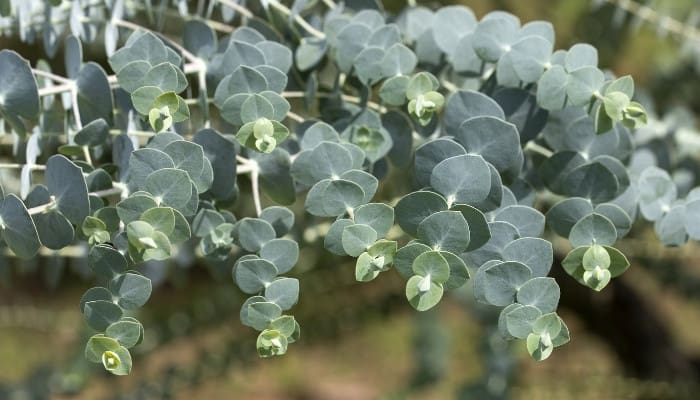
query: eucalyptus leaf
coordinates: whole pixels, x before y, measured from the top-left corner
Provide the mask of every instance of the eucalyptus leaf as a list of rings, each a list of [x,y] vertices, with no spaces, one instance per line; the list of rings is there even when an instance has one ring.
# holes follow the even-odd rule
[[[123,313],[122,309],[111,301],[102,300],[86,301],[83,311],[86,321],[91,328],[99,331],[103,331],[113,323],[117,321],[121,318]]]
[[[292,278],[280,278],[272,281],[265,289],[265,298],[279,306],[283,311],[291,308],[298,301],[299,293],[299,280]]]
[[[419,311],[425,311],[435,306],[441,299],[444,291],[441,284],[428,280],[428,290],[423,290],[426,277],[416,275],[412,277],[407,281],[406,288],[406,296],[410,304]]]
[[[606,245],[611,245],[615,243],[617,239],[617,234],[614,224],[607,218],[597,213],[593,213],[578,221],[572,228],[569,234],[569,240],[574,247],[583,246],[589,246],[593,244]]]
[[[378,236],[376,231],[368,225],[360,224],[353,224],[344,228],[341,237],[342,244],[344,252],[353,257],[357,257],[364,252],[377,240]]]
[[[379,237],[385,237],[394,222],[394,209],[387,205],[380,203],[371,203],[360,206],[354,210],[353,218],[356,224],[364,224],[373,228]]]
[[[35,224],[21,200],[13,194],[9,194],[0,200],[0,232],[5,242],[14,253],[22,258],[31,258],[37,253],[41,245]]]
[[[443,250],[455,253],[461,253],[468,247],[470,239],[470,234],[469,225],[460,212],[454,211],[440,211],[428,216],[420,222],[417,228],[417,237],[422,241],[436,250]]]
[[[258,258],[240,260],[234,269],[234,278],[239,287],[243,292],[251,294],[259,292],[270,285],[278,273],[277,269],[271,262]]]
[[[0,52],[0,69],[5,71],[0,79],[0,114],[6,116],[21,117],[31,119],[35,118],[39,112],[39,99],[37,85],[28,62],[20,57],[17,53],[11,50],[5,49]]]
[[[503,259],[506,261],[517,261],[529,267],[533,273],[533,277],[542,277],[547,276],[551,268],[553,261],[553,248],[550,242],[540,238],[528,237],[524,237],[515,240],[505,246],[502,252]]]
[[[152,290],[151,280],[141,275],[131,273],[127,273],[113,279],[110,283],[110,289],[117,298],[117,303],[124,309],[129,310],[141,307],[145,304],[150,297]]]
[[[252,252],[260,251],[261,248],[276,237],[275,231],[271,224],[264,220],[256,218],[242,218],[237,224],[237,239],[241,246],[245,249]]]
[[[82,174],[82,170],[64,156],[56,155],[50,158],[47,162],[46,181],[49,192],[54,196],[57,208],[73,223],[77,225],[81,224],[83,219],[88,215],[90,209],[86,182]]]
[[[363,203],[365,193],[361,187],[355,183],[347,180],[340,179],[334,180],[328,179],[324,179],[313,186],[307,196],[305,207],[308,212],[314,215],[321,216],[338,216],[346,213],[348,209],[353,209]]]
[[[517,296],[518,303],[528,306],[532,306],[536,308],[543,314],[556,311],[560,296],[560,289],[556,282],[553,278],[543,277],[537,277],[528,281],[518,289]]]
[[[448,204],[458,203],[469,204],[477,203],[485,199],[488,195],[491,188],[491,175],[488,165],[481,156],[465,154],[448,158],[436,165],[431,174],[430,181],[430,185],[447,199]]]
[[[448,209],[447,202],[445,198],[436,193],[422,190],[416,192],[410,193],[403,197],[398,202],[394,211],[396,215],[396,220],[403,231],[412,236],[418,236],[418,225],[427,217],[439,211],[444,211]]]
[[[507,261],[492,265],[480,267],[477,273],[478,278],[483,287],[484,300],[489,304],[500,306],[505,306],[514,302],[518,290],[532,277],[532,271],[525,265],[521,263],[513,261]]]
[[[289,272],[295,265],[299,257],[299,245],[295,241],[288,239],[281,238],[279,239],[273,239],[264,244],[260,249],[259,253],[260,257],[272,263],[276,268],[279,274],[283,274]]]

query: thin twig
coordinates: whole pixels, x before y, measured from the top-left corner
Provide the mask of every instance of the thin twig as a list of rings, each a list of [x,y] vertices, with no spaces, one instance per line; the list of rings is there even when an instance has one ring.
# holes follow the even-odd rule
[[[28,164],[7,163],[0,163],[0,169],[21,169]],[[45,170],[47,166],[43,165],[33,164],[31,166],[30,164],[30,169],[35,170]]]
[[[306,120],[301,116],[293,112],[289,111],[286,116],[290,119],[295,121],[299,123],[302,123]]]
[[[295,22],[296,22],[306,31],[313,36],[320,39],[325,39],[325,34],[314,27],[298,14],[293,17]],[[276,0],[266,0],[270,5],[287,16],[291,16],[291,11],[288,7],[281,3]]]
[[[32,72],[34,75],[38,75],[51,80],[65,84],[73,84],[73,81],[69,79],[52,73],[47,71],[45,71],[38,69],[32,68]]]
[[[72,90],[75,85],[72,83],[68,84],[65,84],[52,86],[38,89],[38,95],[41,97],[59,94]]]
[[[459,87],[455,84],[451,82],[446,80],[442,80],[441,82],[442,86],[450,92],[453,93],[458,91],[459,89]]]
[[[238,12],[247,18],[253,18],[254,14],[249,10],[245,7],[233,1],[229,0],[216,0],[217,2]]]
[[[217,31],[224,33],[232,33],[234,30],[234,28],[230,26],[217,21],[205,19],[206,20],[202,20],[214,30]]]

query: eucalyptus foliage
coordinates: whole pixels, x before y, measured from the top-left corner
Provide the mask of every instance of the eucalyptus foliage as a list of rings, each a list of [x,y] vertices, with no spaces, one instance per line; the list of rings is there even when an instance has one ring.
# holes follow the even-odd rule
[[[549,231],[569,240],[572,249],[561,264],[577,282],[599,291],[630,266],[625,256],[614,246],[640,217],[653,222],[661,242],[672,246],[699,238],[700,189],[692,190],[659,166],[653,153],[643,146],[636,150],[634,132],[648,122],[645,108],[636,100],[633,80],[599,68],[597,50],[586,43],[555,51],[554,28],[546,21],[521,22],[516,16],[497,10],[478,20],[467,6],[449,6],[436,10],[413,5],[392,16],[377,2],[296,1],[289,7],[276,0],[244,3],[239,1],[161,2],[1,0],[0,31],[30,42],[40,40],[48,57],[63,54],[64,67],[40,61],[33,67],[13,50],[0,50],[0,114],[3,137],[12,142],[16,164],[0,164],[21,171],[0,188],[0,229],[6,250],[17,257],[32,258],[44,247],[56,252],[69,246],[83,248],[98,285],[86,291],[79,303],[87,324],[95,333],[86,344],[85,357],[117,375],[129,374],[132,366],[130,351],[148,334],[133,313],[151,297],[152,282],[138,271],[142,264],[191,254],[230,270],[233,281],[249,297],[240,308],[240,322],[258,331],[257,352],[263,357],[283,354],[300,336],[300,325],[290,313],[299,298],[299,280],[287,276],[297,263],[303,226],[296,226],[292,203],[303,202],[309,224],[329,223],[323,242],[329,253],[356,258],[355,279],[366,283],[394,270],[406,280],[406,299],[418,312],[434,308],[447,293],[471,283],[476,301],[501,308],[498,326],[504,338],[523,340],[529,354],[540,361],[569,340],[569,329],[557,314],[560,286],[549,274],[554,258]],[[392,199],[380,194],[389,172],[410,169],[410,191]],[[83,44],[103,46],[109,62],[102,66],[84,57]],[[235,215],[232,211],[242,193],[251,195],[254,214]],[[176,34],[158,33],[176,21]],[[247,175],[250,185],[239,186],[238,175]]]

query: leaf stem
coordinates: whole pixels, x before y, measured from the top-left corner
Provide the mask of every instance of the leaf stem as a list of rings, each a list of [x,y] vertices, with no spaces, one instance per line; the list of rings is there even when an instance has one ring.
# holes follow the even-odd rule
[[[91,195],[93,195],[99,197],[106,197],[120,194],[124,191],[124,187],[123,184],[119,184],[109,189],[106,189],[89,193]],[[115,182],[113,183],[117,183],[119,182]]]
[[[47,210],[55,206],[56,205],[56,201],[54,196],[51,196],[50,201],[47,203],[36,207],[30,208],[27,210],[30,216],[31,215],[35,215],[43,213]]]

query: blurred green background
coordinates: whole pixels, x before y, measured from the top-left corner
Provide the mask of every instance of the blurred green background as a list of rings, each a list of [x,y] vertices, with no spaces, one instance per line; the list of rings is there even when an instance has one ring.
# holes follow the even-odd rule
[[[397,399],[700,399],[700,252],[695,242],[678,249],[664,249],[654,240],[648,224],[639,224],[620,247],[630,257],[633,267],[600,294],[585,290],[559,271],[554,273],[562,288],[561,314],[571,329],[572,341],[541,363],[530,360],[521,343],[509,344],[492,335],[497,313],[474,304],[468,291],[448,298],[434,311],[418,314],[405,303],[403,283],[396,273],[365,285],[354,281],[354,262],[330,256],[310,231],[306,233],[300,261],[294,272],[301,282],[301,300],[294,313],[302,327],[302,340],[283,357],[261,360],[254,353],[254,333],[239,324],[238,310],[242,301],[226,272],[195,266],[155,267],[146,272],[160,283],[140,317],[146,328],[146,342],[136,349],[133,374],[125,379],[108,375],[83,360],[82,349],[87,333],[78,308],[78,299],[90,285],[81,260],[44,257],[34,261],[0,260],[0,398],[25,399],[285,399],[332,400]],[[523,22],[541,18],[554,23],[559,49],[579,42],[589,42],[600,50],[600,64],[619,75],[630,74],[656,103],[660,114],[676,105],[685,105],[696,113],[700,106],[696,52],[700,52],[700,40],[667,33],[648,23],[637,24],[633,17],[605,1],[573,0],[463,0],[479,17],[496,8],[517,14]],[[659,0],[648,3],[656,10],[681,21],[700,12],[700,4],[692,0]],[[20,47],[24,57],[41,57],[40,47]],[[387,9],[398,10],[403,1],[386,1]],[[6,38],[0,40],[0,48],[17,46]],[[434,2],[418,2],[430,6],[440,6]]]

